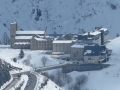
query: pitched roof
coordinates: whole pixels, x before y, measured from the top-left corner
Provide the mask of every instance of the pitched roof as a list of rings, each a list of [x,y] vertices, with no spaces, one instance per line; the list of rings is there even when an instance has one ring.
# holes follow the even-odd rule
[[[33,37],[31,36],[15,36],[15,39],[31,39]]]
[[[84,47],[84,56],[99,56],[101,54],[100,51],[100,46],[96,44],[92,44],[94,45],[89,45]]]
[[[71,43],[75,40],[54,40],[53,43]]]
[[[84,48],[84,45],[80,44],[75,44],[70,47],[74,48]]]
[[[46,32],[44,31],[16,31],[16,34],[44,34]]]
[[[85,33],[82,35],[90,35],[88,34],[93,35],[97,35],[101,33],[100,31],[96,30],[97,31],[92,31],[89,33]]]
[[[23,45],[27,44],[30,44],[30,42],[15,42],[14,45],[17,44],[22,45],[25,44]]]

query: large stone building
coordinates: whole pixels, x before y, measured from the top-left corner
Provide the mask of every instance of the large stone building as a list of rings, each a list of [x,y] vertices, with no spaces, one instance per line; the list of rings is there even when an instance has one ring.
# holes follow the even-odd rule
[[[54,40],[53,43],[53,52],[64,52],[66,54],[70,54],[71,50],[71,45],[73,45],[74,41],[75,40]]]
[[[83,43],[87,43],[91,44],[92,43],[96,43],[100,45],[105,45],[103,44],[107,43],[109,38],[108,37],[108,33],[109,33],[108,29],[104,28],[95,28],[95,30],[93,30],[93,31],[81,34],[78,35],[78,40]]]
[[[59,38],[55,39],[55,37],[49,36],[47,36],[45,31],[22,31],[18,30],[18,27],[16,22],[10,24],[10,31],[11,47],[15,49],[22,49],[39,50],[52,50],[52,54],[56,54],[58,55],[62,54],[61,57],[62,58],[63,58],[62,56],[63,54],[67,54],[66,56],[64,55],[64,58],[69,58],[69,60],[76,61],[81,61],[85,63],[100,63],[104,61],[108,60],[108,59],[111,54],[112,50],[108,50],[105,46],[105,44],[108,40],[108,33],[109,33],[107,29],[103,28],[97,28],[93,31],[86,33],[78,35],[78,40],[71,35],[72,34],[68,35],[67,34]],[[58,39],[60,40],[57,40]]]
[[[11,47],[15,49],[20,49],[20,48],[24,49],[39,50],[52,50],[52,44],[53,38],[49,36],[46,36],[46,32],[44,31],[34,31],[36,30],[32,31],[22,31],[18,30],[18,26],[16,22],[12,23],[10,25],[10,35],[11,43]]]

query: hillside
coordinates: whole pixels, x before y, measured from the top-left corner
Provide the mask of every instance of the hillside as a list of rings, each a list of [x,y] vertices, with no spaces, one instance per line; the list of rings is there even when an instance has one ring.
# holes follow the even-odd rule
[[[119,90],[120,86],[119,84],[120,82],[120,57],[119,50],[120,42],[117,41],[120,41],[120,37],[114,39],[109,43],[107,45],[108,48],[113,50],[110,60],[107,62],[105,63],[111,64],[111,66],[107,68],[101,70],[95,71],[91,71],[79,72],[75,71],[68,74],[68,75],[72,77],[72,78],[70,82],[71,83],[67,83],[67,82],[63,80],[63,76],[61,76],[61,77],[63,81],[63,85],[61,85],[61,88],[65,89],[63,90],[68,90],[68,88],[72,88],[75,82],[76,77],[78,77],[80,75],[85,75],[89,78],[88,79],[87,83],[82,86],[82,90]],[[48,59],[46,65],[52,65],[59,64],[59,62],[61,61],[50,58],[50,56],[45,54],[45,51],[36,51],[24,50],[25,56],[23,59],[18,59],[17,63],[13,62],[12,58],[17,58],[20,51],[21,50],[13,49],[9,48],[0,48],[0,58],[4,59],[7,62],[14,66],[16,66],[23,69],[23,71],[31,70],[29,69],[31,68],[27,66],[22,64],[23,61],[27,59],[30,59],[30,62],[31,66],[38,67],[42,67],[43,65],[40,59],[44,56],[46,56]],[[60,71],[58,74],[58,70],[48,70],[50,71],[45,71],[53,78],[54,76],[53,82],[57,76],[61,74]],[[48,82],[47,86],[45,86],[43,90],[47,90],[52,87],[56,88],[54,83],[50,81],[51,82]],[[18,71],[13,71],[10,73],[15,73]],[[41,79],[39,79],[41,82],[42,76]],[[43,82],[39,83],[40,84]],[[7,58],[6,56],[7,54]]]
[[[107,63],[111,64],[111,66],[105,69],[100,70],[96,71],[91,71],[81,72],[77,72],[75,71],[68,74],[73,78],[73,82],[72,82],[67,86],[71,86],[71,88],[74,82],[75,84],[75,78],[80,75],[84,75],[88,76],[88,80],[86,84],[83,87],[82,85],[82,90],[119,90],[120,88],[119,84],[120,82],[120,57],[119,50],[120,42],[117,41],[120,41],[120,37],[117,38],[112,40],[107,46],[108,48],[113,50],[113,52],[110,59]],[[65,88],[67,88],[66,85]]]
[[[1,26],[0,33],[1,34],[0,38],[3,39],[3,33],[6,32],[8,33],[8,37],[9,35],[9,24],[14,21],[17,21],[19,24],[19,29],[27,30],[31,29],[32,30],[45,30],[49,33],[53,33],[55,31],[58,33],[66,33],[64,32],[71,33],[76,33],[81,32],[81,30],[89,31],[90,30],[94,29],[94,27],[98,27],[101,26],[109,29],[110,33],[110,38],[111,38],[115,37],[117,33],[120,33],[119,28],[119,22],[120,24],[119,16],[118,16],[120,13],[119,8],[120,10],[120,1],[118,0],[91,0],[64,0],[66,1],[60,0],[24,0],[26,1],[20,0],[1,0],[0,3],[0,28]]]

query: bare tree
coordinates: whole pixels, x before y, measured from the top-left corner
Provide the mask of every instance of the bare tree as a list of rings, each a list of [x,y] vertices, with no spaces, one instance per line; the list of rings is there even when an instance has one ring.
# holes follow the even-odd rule
[[[63,80],[67,82],[68,83],[70,83],[72,81],[72,77],[69,75],[65,73],[62,73],[62,76]]]
[[[48,57],[43,56],[41,60],[42,64],[45,66],[48,59],[46,58]]]
[[[34,65],[30,64],[31,55],[28,55],[26,60],[23,61],[23,64],[30,66],[31,65],[32,66]]]
[[[8,36],[6,32],[4,32],[3,37],[3,41],[4,45],[8,45],[7,44],[8,39],[7,41],[8,37]]]
[[[56,74],[55,83],[60,86],[63,86],[64,85],[62,80],[61,77],[62,73],[59,69]]]
[[[69,83],[72,81],[72,77],[69,75],[67,75],[66,78],[66,82]]]
[[[69,86],[68,89],[69,90],[81,90],[79,86],[75,83],[75,84]]]
[[[77,77],[76,77],[75,81],[76,79],[76,83],[80,88],[80,86],[85,84],[88,80],[88,77],[85,75],[80,75]]]
[[[120,36],[118,32],[116,35],[116,37],[119,37]]]
[[[53,75],[49,75],[49,78],[53,81],[55,81],[55,76]]]

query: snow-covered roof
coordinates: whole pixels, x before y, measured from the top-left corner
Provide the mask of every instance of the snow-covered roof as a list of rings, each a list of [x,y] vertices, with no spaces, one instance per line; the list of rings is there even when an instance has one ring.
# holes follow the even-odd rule
[[[54,40],[53,43],[71,43],[75,40]]]
[[[13,44],[30,44],[30,42],[16,42]]]
[[[16,36],[15,39],[31,39],[33,37],[31,36]]]
[[[90,50],[86,50],[86,52],[84,52],[84,55],[92,53],[92,51]]]
[[[62,55],[66,53],[63,52],[52,52],[53,55]]]
[[[48,41],[46,39],[40,38],[35,38],[37,37],[33,38],[38,41]]]
[[[84,45],[79,44],[75,44],[70,47],[74,48],[84,48]]]
[[[12,24],[16,24],[18,22],[12,22],[14,23],[9,23]]]
[[[84,56],[98,56],[102,53],[100,53],[100,48],[101,48],[98,44],[95,44],[91,45],[85,45],[84,50]]]
[[[106,31],[109,29],[105,28],[101,28],[100,31],[103,31],[101,30]]]
[[[101,33],[100,31],[91,31],[89,34],[91,35],[97,35]],[[89,35],[87,34],[89,33],[85,33],[82,35]]]
[[[39,31],[33,30],[35,31],[31,30],[33,31],[16,31],[16,34],[44,34],[46,32],[44,31]]]

